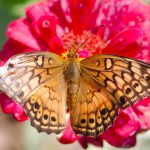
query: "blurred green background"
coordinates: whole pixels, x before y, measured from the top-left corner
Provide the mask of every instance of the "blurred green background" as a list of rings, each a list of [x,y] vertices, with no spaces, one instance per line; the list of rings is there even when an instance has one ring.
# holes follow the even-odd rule
[[[34,128],[30,126],[30,122],[28,121],[21,123],[16,122],[11,116],[2,114],[1,109],[0,111],[0,150],[59,150],[57,149],[66,150],[74,150],[79,149],[77,150],[82,150],[81,146],[76,142],[72,144],[68,145],[63,145],[59,143],[56,139],[55,135],[51,135],[49,136],[43,133],[39,134]],[[39,1],[37,0],[0,0],[0,50],[6,39],[5,34],[6,29],[9,22],[19,17],[24,15],[24,8],[28,5],[32,3]],[[129,148],[132,150],[150,150],[150,131],[145,133],[144,133],[137,136],[137,145],[133,148]],[[121,148],[115,148],[111,146],[105,142],[103,148],[96,148],[90,145],[87,149],[94,150],[99,149],[110,150],[108,149],[117,150],[121,150]],[[150,4],[150,0],[142,0],[145,2]]]
[[[8,23],[13,20],[21,16],[25,15],[24,12],[24,8],[30,4],[36,2],[40,0],[0,0],[0,48],[1,48],[6,38],[5,36],[5,32],[7,28]]]

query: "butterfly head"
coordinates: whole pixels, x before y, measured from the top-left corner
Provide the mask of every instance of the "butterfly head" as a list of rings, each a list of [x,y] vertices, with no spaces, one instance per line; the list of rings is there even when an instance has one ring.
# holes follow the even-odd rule
[[[67,56],[67,58],[69,58],[73,59],[78,58],[77,49],[74,47],[73,47],[68,51]]]

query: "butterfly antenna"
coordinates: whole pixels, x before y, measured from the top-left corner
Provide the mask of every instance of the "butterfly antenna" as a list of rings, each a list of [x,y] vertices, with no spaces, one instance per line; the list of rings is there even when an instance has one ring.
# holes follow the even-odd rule
[[[78,56],[76,56],[77,54],[76,55],[77,50],[78,50],[86,44],[88,40],[92,38],[96,33],[97,35],[97,33],[99,30],[100,29],[104,27],[105,25],[106,24],[101,24],[103,25],[97,26],[94,28],[93,29],[91,32],[91,33],[86,39],[83,43],[81,41],[78,45],[78,47],[75,46],[77,45],[73,42],[75,41],[72,41],[70,49],[69,48],[67,56],[71,58],[72,57],[73,58]],[[77,42],[77,36],[76,38],[76,42]]]
[[[97,26],[94,28],[93,29],[91,32],[92,33],[88,36],[90,37],[86,37],[88,38],[82,43],[79,43],[79,46],[75,49],[77,50],[84,46],[87,42],[87,41],[93,37],[94,35],[98,33],[99,29],[100,29],[106,26],[107,25],[103,24],[99,26]]]

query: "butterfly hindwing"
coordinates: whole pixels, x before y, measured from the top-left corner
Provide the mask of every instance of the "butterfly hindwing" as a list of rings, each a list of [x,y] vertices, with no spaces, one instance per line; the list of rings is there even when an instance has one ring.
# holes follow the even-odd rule
[[[51,53],[43,52],[37,52],[35,53],[30,53],[20,54],[13,57],[8,61],[5,67],[5,72],[1,75],[0,80],[0,89],[4,92],[10,97],[17,102],[23,105],[31,121],[31,124],[36,127],[39,132],[43,131],[49,133],[55,132],[56,133],[60,133],[65,127],[65,111],[66,93],[66,89],[63,77],[63,65],[64,63],[60,56]]]
[[[119,106],[115,105],[115,102],[113,98],[102,86],[98,86],[89,79],[88,74],[87,76],[82,78],[80,82],[80,87],[79,87],[77,99],[76,104],[74,108],[71,113],[71,123],[74,130],[77,134],[82,134],[86,136],[96,137],[100,134],[104,132],[109,126],[111,126],[118,113],[118,107]]]
[[[24,107],[27,113],[31,120],[31,124],[35,127],[36,127],[39,132],[45,132],[49,134],[51,133],[55,133],[57,134],[64,130],[65,129],[66,121],[65,116],[66,118],[66,85],[62,75],[61,76],[57,76],[47,82],[46,83],[45,85],[41,87],[35,92],[33,92],[33,93],[26,102]]]

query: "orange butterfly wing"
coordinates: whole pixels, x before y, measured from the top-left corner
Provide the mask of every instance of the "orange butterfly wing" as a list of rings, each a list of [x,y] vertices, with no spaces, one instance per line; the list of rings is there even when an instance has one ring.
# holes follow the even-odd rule
[[[150,96],[150,65],[142,62],[127,58],[118,56],[110,55],[95,55],[80,61],[81,71],[81,77],[80,86],[78,91],[78,95],[75,106],[71,114],[71,120],[73,128],[76,133],[85,134],[83,135],[95,137],[102,133],[112,124],[118,113],[118,108],[125,108],[132,105],[136,102],[142,99],[142,98]]]
[[[51,132],[60,133],[65,127],[66,118],[65,120],[66,111],[65,109],[66,103],[66,89],[65,82],[63,76],[63,67],[64,63],[63,59],[59,56],[55,54],[46,52],[37,52],[35,53],[30,53],[20,54],[13,57],[7,62],[6,66],[4,66],[5,72],[1,75],[0,80],[0,89],[4,92],[10,97],[17,102],[23,105],[31,121],[31,124],[36,127],[39,132],[42,132],[53,133]]]

